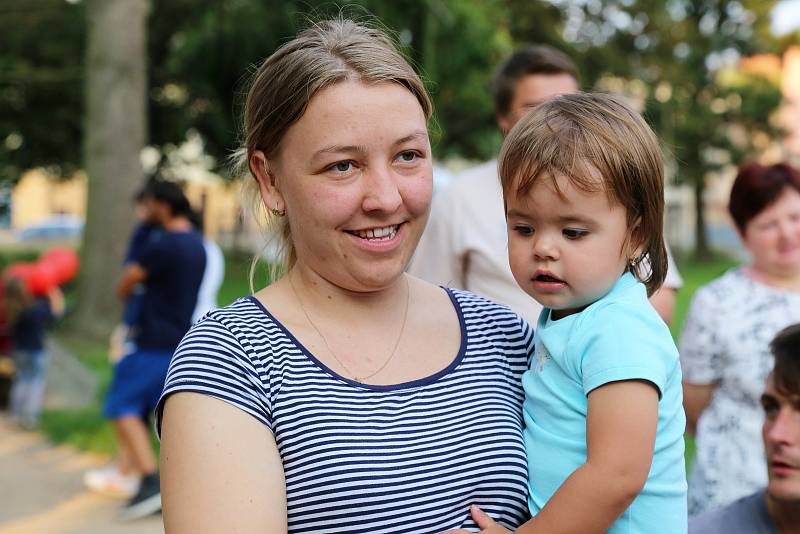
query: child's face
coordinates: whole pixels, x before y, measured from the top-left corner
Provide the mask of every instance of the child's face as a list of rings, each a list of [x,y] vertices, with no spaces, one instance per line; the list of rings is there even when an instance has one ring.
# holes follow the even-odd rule
[[[605,192],[587,193],[575,187],[566,176],[556,175],[560,195],[550,179],[542,177],[536,181],[528,194],[518,198],[513,194],[507,196],[507,211],[509,242],[509,260],[514,277],[522,289],[541,304],[553,310],[553,318],[557,319],[580,311],[606,294],[625,270],[630,255],[638,256],[638,250],[631,254],[627,249],[626,240],[628,233],[625,208],[620,205],[612,205]]]

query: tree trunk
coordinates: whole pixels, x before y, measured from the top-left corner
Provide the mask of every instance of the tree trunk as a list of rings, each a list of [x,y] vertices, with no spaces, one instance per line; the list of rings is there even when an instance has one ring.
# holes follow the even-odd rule
[[[691,166],[694,176],[695,221],[695,257],[700,260],[708,260],[711,256],[711,252],[707,238],[704,207],[705,176],[701,165]]]
[[[120,305],[114,293],[134,215],[131,205],[133,195],[143,182],[140,154],[145,143],[147,123],[146,112],[146,24],[149,7],[149,0],[86,0],[86,9],[88,36],[86,58],[84,166],[88,175],[87,215],[82,250],[82,265],[74,323],[76,333],[95,336],[105,336],[119,319]]]

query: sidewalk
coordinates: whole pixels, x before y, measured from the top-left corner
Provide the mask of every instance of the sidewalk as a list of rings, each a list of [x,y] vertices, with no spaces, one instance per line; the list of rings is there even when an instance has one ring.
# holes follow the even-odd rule
[[[36,433],[22,431],[11,425],[4,417],[0,417],[0,523],[0,534],[164,534],[160,515],[128,523],[121,523],[116,520],[116,513],[121,501],[97,495],[85,489],[81,480],[84,470],[104,464],[107,459],[99,456],[80,452],[65,446],[52,446]]]

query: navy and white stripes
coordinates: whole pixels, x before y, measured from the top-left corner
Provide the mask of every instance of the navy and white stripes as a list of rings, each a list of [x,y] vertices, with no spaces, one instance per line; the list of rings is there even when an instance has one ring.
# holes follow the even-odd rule
[[[459,354],[447,368],[425,379],[398,385],[374,386],[359,384],[339,376],[316,359],[252,296],[213,312],[190,330],[173,357],[162,398],[181,390],[204,393],[229,402],[254,416],[273,431],[285,470],[290,533],[325,532],[352,532],[432,533],[453,528],[475,528],[467,508],[475,502],[506,527],[515,528],[527,518],[526,462],[521,430],[522,378],[532,349],[532,331],[509,309],[463,291],[448,290],[461,320],[462,342]]]

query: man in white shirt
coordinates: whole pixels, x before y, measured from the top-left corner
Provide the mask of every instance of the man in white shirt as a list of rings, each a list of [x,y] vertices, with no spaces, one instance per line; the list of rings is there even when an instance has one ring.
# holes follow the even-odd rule
[[[464,171],[449,187],[435,196],[429,221],[408,272],[432,283],[465,289],[507,305],[526,319],[532,326],[536,324],[541,307],[517,286],[509,266],[507,251],[507,230],[501,189],[497,172],[497,160],[493,160]],[[550,47],[538,45],[518,50],[499,68],[494,80],[495,118],[504,136],[526,112],[549,98],[579,90],[577,69],[568,56]],[[681,287],[682,281],[671,259],[664,287],[651,297],[651,302],[668,324],[672,318],[676,290]]]

